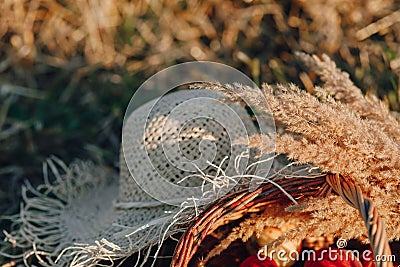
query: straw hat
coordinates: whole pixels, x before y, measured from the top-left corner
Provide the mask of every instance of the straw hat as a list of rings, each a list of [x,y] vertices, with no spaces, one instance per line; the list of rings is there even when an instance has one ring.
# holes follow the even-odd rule
[[[109,169],[80,161],[67,167],[60,159],[52,158],[47,161],[44,169],[45,183],[36,189],[28,184],[22,187],[23,203],[16,221],[16,230],[7,234],[7,240],[24,251],[22,256],[27,266],[29,257],[34,256],[42,266],[93,266],[104,260],[109,262],[127,257],[137,252],[141,252],[140,262],[148,260],[151,246],[162,243],[164,239],[174,233],[184,231],[186,227],[185,222],[190,221],[199,211],[200,200],[214,199],[227,192],[226,186],[230,190],[236,183],[226,179],[208,181],[209,177],[215,177],[218,172],[226,170],[226,175],[232,175],[243,170],[252,154],[247,145],[233,143],[237,139],[255,132],[255,127],[244,107],[230,103],[217,105],[216,101],[222,97],[220,93],[204,90],[176,91],[158,100],[150,101],[133,112],[129,117],[123,131],[126,135],[120,157],[120,171],[119,176]],[[203,194],[187,198],[190,192]],[[176,191],[179,184],[181,192]],[[162,145],[170,145],[167,149]]]

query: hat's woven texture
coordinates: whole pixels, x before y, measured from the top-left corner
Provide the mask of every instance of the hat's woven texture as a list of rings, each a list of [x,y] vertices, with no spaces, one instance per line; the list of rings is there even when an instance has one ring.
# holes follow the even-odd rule
[[[16,222],[16,230],[7,235],[8,240],[17,246],[24,247],[24,260],[34,255],[42,265],[56,266],[93,266],[101,260],[110,261],[126,257],[140,250],[147,259],[145,250],[156,243],[161,244],[164,238],[176,232],[183,231],[186,226],[185,222],[196,214],[196,210],[185,195],[180,195],[170,191],[169,182],[175,184],[181,180],[179,185],[187,187],[202,186],[206,196],[218,193],[219,185],[223,186],[226,180],[208,187],[202,175],[213,175],[219,170],[225,170],[231,175],[244,167],[239,163],[232,162],[240,155],[249,155],[248,146],[234,144],[235,139],[255,132],[255,128],[245,108],[237,104],[226,104],[227,109],[222,109],[212,101],[220,97],[219,93],[203,90],[191,90],[172,93],[164,97],[159,101],[150,101],[133,112],[125,123],[124,131],[126,135],[124,147],[125,151],[121,154],[119,179],[114,173],[103,168],[80,162],[68,167],[57,159],[49,160],[45,169],[45,183],[36,190],[29,185],[23,187],[24,203]],[[163,200],[167,199],[177,204],[176,206],[163,203],[147,194],[135,181],[155,189],[155,193]],[[185,105],[186,100],[211,97],[211,101],[202,100]],[[241,125],[231,119],[232,113],[240,119]],[[163,145],[168,145],[168,156]],[[192,118],[196,111],[200,116]],[[193,173],[202,174],[192,178]],[[237,168],[229,168],[233,163]],[[161,178],[168,183],[161,183]],[[144,136],[139,133],[144,130]],[[51,176],[56,178],[51,182]]]
[[[226,105],[219,103],[220,94],[212,91],[202,90],[188,90],[169,94],[157,101],[151,101],[139,108],[129,117],[124,126],[123,133],[123,144],[125,160],[120,160],[128,163],[130,172],[144,189],[148,188],[161,200],[168,200],[172,203],[178,204],[189,195],[190,191],[185,191],[183,187],[201,186],[204,180],[197,177],[180,180],[201,171],[210,175],[215,174],[217,170],[213,165],[219,166],[223,162],[220,167],[225,170],[227,175],[235,175],[234,161],[243,153],[249,153],[249,146],[236,144],[234,141],[255,133],[255,129],[250,118],[245,109],[237,104]],[[118,201],[125,202],[134,201],[138,202],[153,201],[155,200],[142,190],[138,193],[138,186],[128,178],[128,183],[122,186]],[[175,184],[179,182],[180,187],[174,192],[170,183]],[[243,170],[246,164],[240,164],[239,172]]]

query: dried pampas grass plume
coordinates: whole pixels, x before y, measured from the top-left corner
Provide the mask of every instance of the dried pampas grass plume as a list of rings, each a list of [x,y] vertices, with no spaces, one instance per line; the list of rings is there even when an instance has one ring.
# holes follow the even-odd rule
[[[344,72],[337,68],[335,63],[326,55],[322,55],[322,59],[320,59],[316,56],[311,56],[307,54],[298,52],[296,55],[304,64],[316,73],[324,83],[323,88],[317,88],[317,94],[327,94],[333,97],[335,100],[345,104],[363,119],[368,119],[373,124],[381,128],[392,138],[399,144],[400,138],[400,128],[398,120],[390,114],[388,107],[374,95],[363,95],[362,90],[356,87],[350,79],[348,73]]]
[[[339,70],[326,54],[321,59],[298,52],[297,56],[312,70],[318,75],[325,84],[321,87],[316,86],[314,96],[292,84],[273,86],[266,84],[261,88],[265,99],[261,99],[256,89],[238,85],[205,85],[210,89],[222,91],[230,95],[237,94],[251,100],[251,105],[259,111],[271,111],[277,124],[285,130],[277,135],[276,144],[276,152],[287,156],[297,164],[311,164],[326,173],[336,173],[360,187],[365,195],[372,199],[386,223],[386,229],[389,240],[400,239],[400,201],[399,197],[400,187],[400,127],[398,122],[390,113],[384,104],[375,97],[365,96],[351,81],[348,74]],[[344,238],[365,238],[366,234],[359,219],[352,208],[346,206],[343,200],[336,196],[332,196],[322,199],[310,199],[291,211],[310,213],[310,220],[304,224],[306,233],[315,235],[333,233]],[[270,143],[270,136],[257,135],[252,137],[252,146],[264,153],[270,153],[270,146],[261,145]],[[298,237],[298,232],[292,235]]]

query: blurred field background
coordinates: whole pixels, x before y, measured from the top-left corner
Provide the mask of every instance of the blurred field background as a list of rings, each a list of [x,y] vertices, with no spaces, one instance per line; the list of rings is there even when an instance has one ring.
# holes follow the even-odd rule
[[[295,82],[310,91],[315,80],[313,73],[307,73],[292,55],[297,50],[319,54],[326,53],[334,59],[341,68],[349,72],[354,82],[369,94],[376,94],[385,101],[391,110],[399,111],[400,35],[400,2],[395,0],[355,0],[237,1],[221,1],[217,0],[191,1],[63,0],[0,0],[0,216],[18,213],[20,202],[20,186],[27,180],[36,185],[42,182],[42,162],[53,154],[68,163],[77,158],[88,160],[116,168],[123,115],[128,102],[134,92],[147,77],[168,66],[191,60],[210,60],[230,65],[244,72],[256,82],[280,83]],[[10,221],[2,220],[0,228],[10,229]]]

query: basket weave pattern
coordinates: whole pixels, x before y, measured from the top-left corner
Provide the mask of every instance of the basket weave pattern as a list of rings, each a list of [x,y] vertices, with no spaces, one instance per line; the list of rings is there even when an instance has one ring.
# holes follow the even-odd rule
[[[271,184],[266,184],[251,193],[245,189],[231,194],[211,205],[193,222],[178,243],[173,259],[172,266],[177,267],[189,266],[194,263],[196,258],[204,258],[206,251],[199,251],[204,240],[221,226],[243,217],[246,214],[264,211],[273,205],[281,205],[287,201],[282,200],[283,193],[276,187]],[[332,190],[339,194],[349,205],[359,210],[361,216],[365,223],[373,251],[374,255],[391,255],[390,249],[384,228],[384,224],[371,200],[363,196],[360,188],[337,174],[328,174],[317,178],[309,179],[305,178],[293,179],[282,179],[278,184],[296,199],[300,200],[310,197],[324,197],[330,194]],[[394,264],[389,261],[379,261],[375,263],[377,267],[390,267]]]

